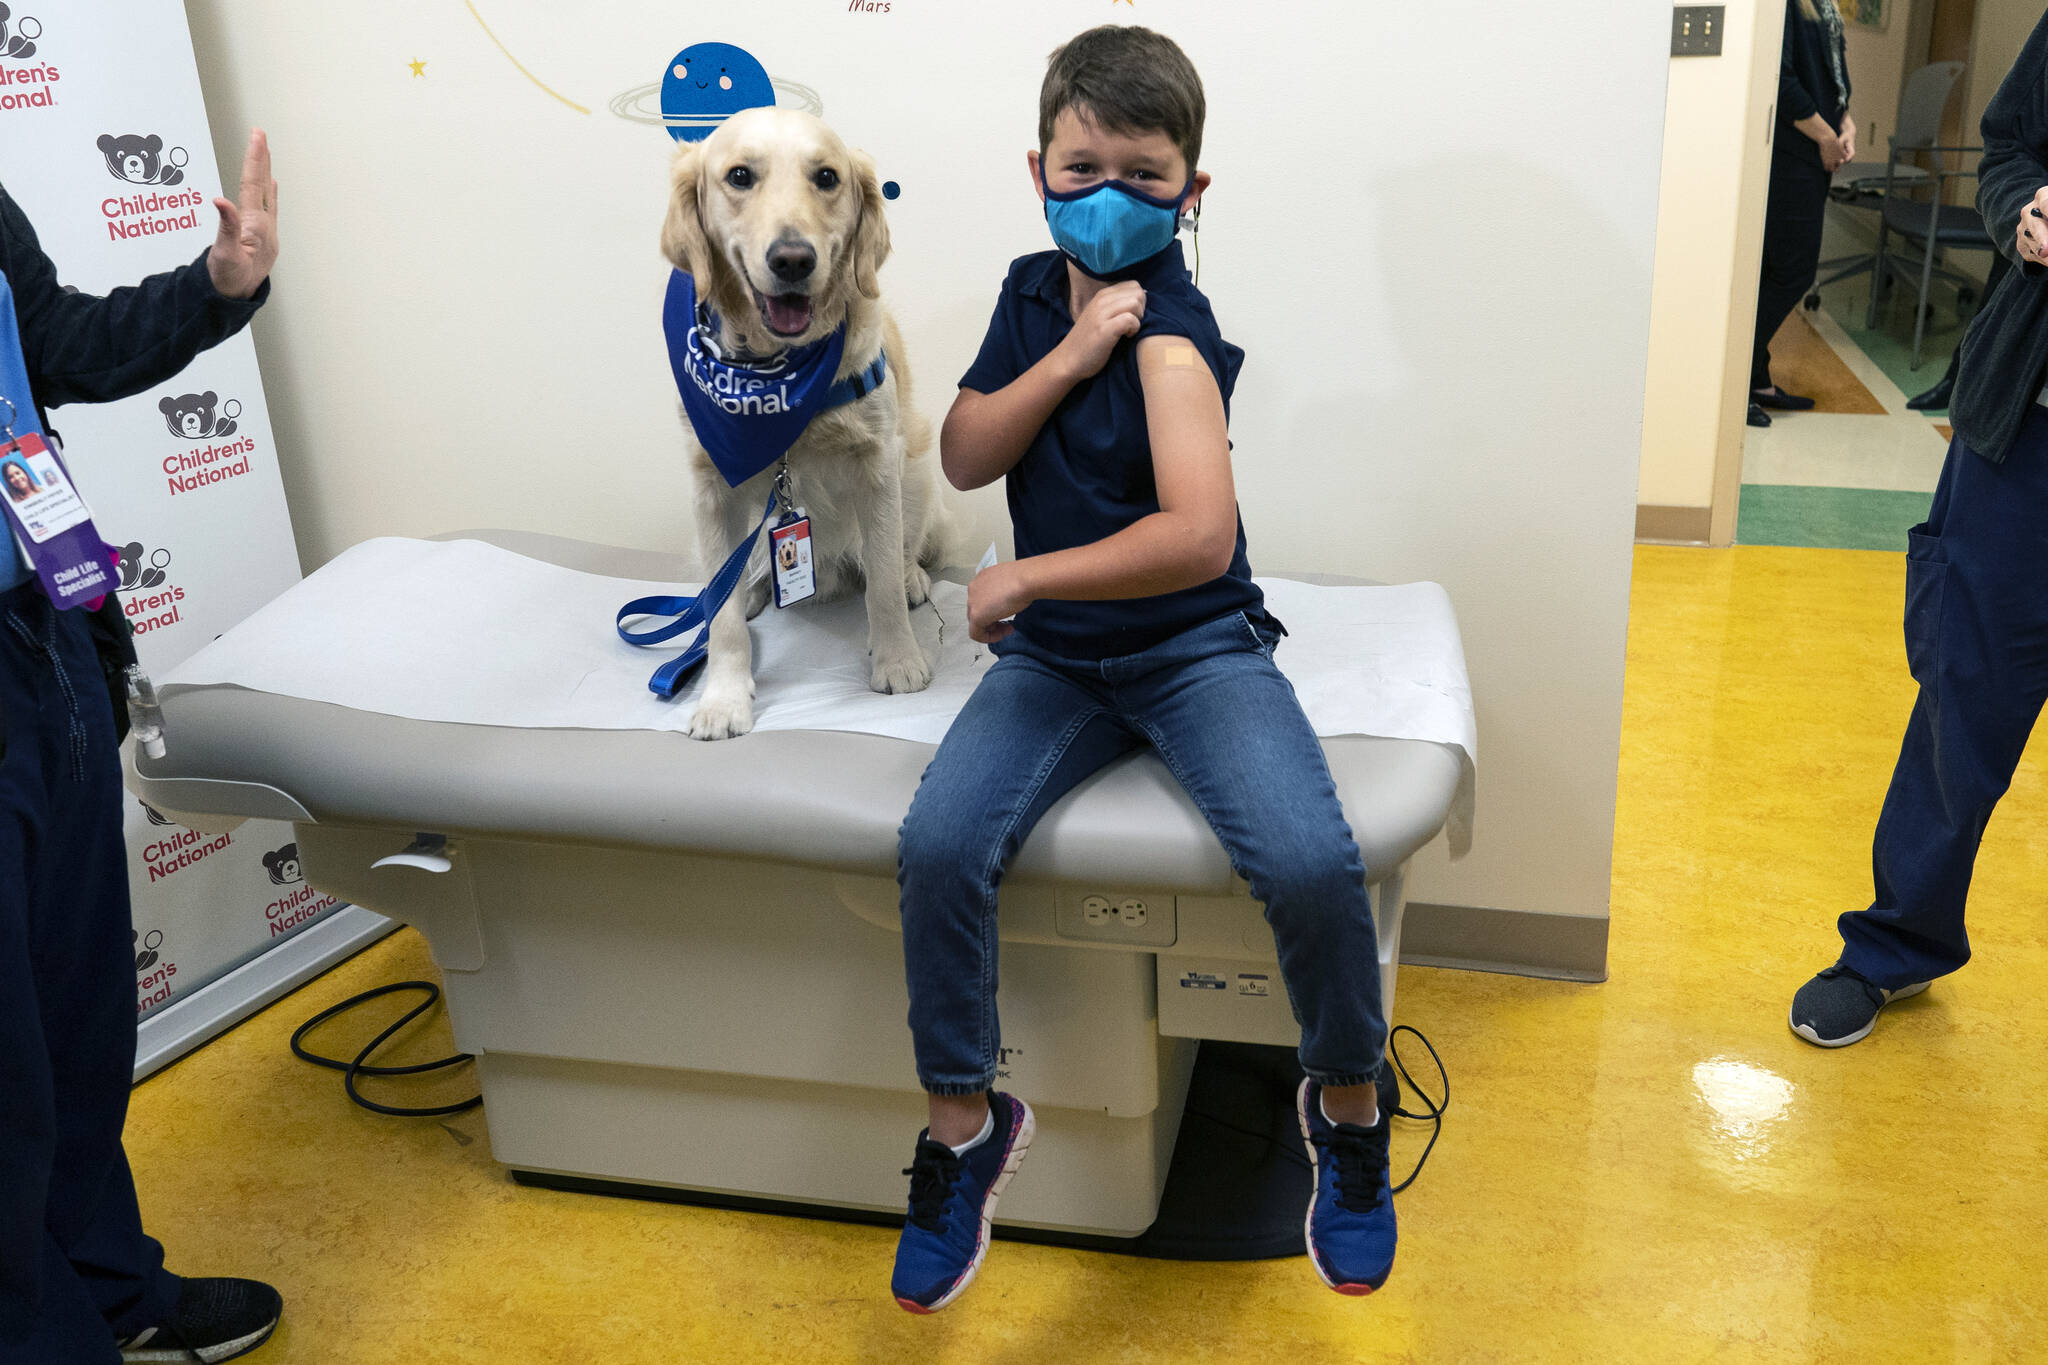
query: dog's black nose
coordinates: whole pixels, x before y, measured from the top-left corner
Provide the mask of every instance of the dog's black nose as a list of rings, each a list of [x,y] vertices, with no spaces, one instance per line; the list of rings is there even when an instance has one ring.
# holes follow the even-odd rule
[[[811,275],[817,264],[816,250],[803,242],[777,242],[768,251],[767,258],[770,269],[779,280],[791,284],[799,283]]]

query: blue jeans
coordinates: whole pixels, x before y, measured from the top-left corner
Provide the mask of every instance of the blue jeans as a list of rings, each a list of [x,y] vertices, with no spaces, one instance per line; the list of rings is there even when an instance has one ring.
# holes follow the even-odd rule
[[[1843,965],[1880,987],[1893,989],[1953,972],[1970,958],[1963,914],[1979,842],[1997,802],[2007,789],[2048,693],[2048,410],[2032,409],[2007,460],[1995,465],[1953,441],[1926,522],[1910,532],[1904,622],[1908,661],[1919,691],[1873,839],[1874,904],[1839,917]]]
[[[1185,632],[1140,653],[1094,661],[1066,660],[1014,633],[997,646],[999,657],[956,719],[926,771],[900,833],[898,874],[913,1037],[920,1084],[933,1095],[971,1095],[987,1090],[995,1079],[1000,1039],[997,1011],[997,887],[1005,868],[1043,812],[1078,783],[1116,758],[1147,745],[1157,753],[1203,814],[1274,927],[1282,977],[1303,1035],[1299,1055],[1305,1071],[1325,1085],[1366,1084],[1377,1076],[1386,1046],[1378,958],[1362,859],[1343,814],[1323,753],[1289,683],[1272,662],[1273,644],[1237,612]]]
[[[162,1322],[175,1306],[182,1283],[163,1269],[163,1248],[145,1234],[121,1140],[136,1050],[135,977],[120,773],[107,690],[81,611],[59,612],[33,583],[0,592],[0,1365],[85,1365],[119,1361],[114,1339]]]

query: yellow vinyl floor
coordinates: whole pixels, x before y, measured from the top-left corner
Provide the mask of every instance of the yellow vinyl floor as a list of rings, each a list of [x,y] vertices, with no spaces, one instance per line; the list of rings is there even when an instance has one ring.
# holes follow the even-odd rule
[[[1612,901],[1611,980],[1594,986],[1422,968],[1403,969],[1397,1018],[1429,1033],[1449,1065],[1454,1093],[1445,1134],[1420,1181],[1398,1200],[1402,1251],[1389,1285],[1366,1300],[1329,1294],[1303,1261],[1183,1265],[997,1242],[974,1289],[940,1316],[912,1319],[889,1298],[890,1230],[521,1189],[492,1162],[482,1112],[446,1121],[380,1119],[346,1104],[337,1078],[289,1057],[288,1031],[318,1008],[376,983],[434,973],[421,939],[401,932],[138,1088],[128,1138],[147,1217],[177,1270],[265,1276],[286,1295],[285,1325],[251,1364],[824,1361],[1056,1362],[1215,1361],[2020,1361],[2048,1359],[2048,943],[2048,795],[2038,741],[1987,835],[1971,907],[1976,962],[1886,1015],[1865,1043],[1830,1053],[1800,1043],[1784,1022],[1791,992],[1836,953],[1832,916],[1868,901],[1868,838],[1911,698],[1899,637],[1901,555],[1752,546],[1723,551],[1645,547],[1637,550]],[[446,1051],[446,1028],[429,1026],[400,1053]],[[1419,1131],[1397,1124],[1397,1171],[1420,1151]],[[330,1052],[372,1031],[368,1020],[329,1033]],[[458,1078],[417,1087],[420,1101],[461,1088]]]

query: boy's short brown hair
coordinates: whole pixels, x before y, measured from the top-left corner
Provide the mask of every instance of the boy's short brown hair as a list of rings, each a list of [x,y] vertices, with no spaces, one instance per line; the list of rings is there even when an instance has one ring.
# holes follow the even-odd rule
[[[1129,135],[1160,131],[1172,139],[1184,156],[1190,176],[1197,168],[1206,111],[1202,80],[1181,48],[1165,35],[1140,26],[1105,25],[1081,33],[1052,53],[1041,91],[1039,129],[1041,157],[1049,147],[1057,116],[1070,108],[1108,131]]]

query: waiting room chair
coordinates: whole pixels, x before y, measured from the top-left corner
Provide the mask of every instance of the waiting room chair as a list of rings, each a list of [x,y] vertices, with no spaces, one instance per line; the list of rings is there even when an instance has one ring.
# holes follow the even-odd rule
[[[1909,75],[1901,94],[1890,154],[1885,161],[1858,161],[1839,166],[1832,176],[1830,196],[1836,203],[1880,211],[1887,193],[1926,186],[1933,172],[1910,162],[1899,162],[1899,151],[1923,151],[1933,148],[1940,136],[1941,121],[1965,64],[1951,61],[1926,64]],[[1820,263],[1818,281],[1804,302],[1809,311],[1820,308],[1820,287],[1873,270],[1877,259],[1875,251],[1864,251]]]
[[[1875,328],[1880,300],[1897,269],[1892,260],[1904,258],[1887,254],[1887,245],[1892,233],[1922,246],[1911,367],[1918,368],[1928,311],[1927,296],[1936,276],[1973,295],[1979,281],[1935,263],[1939,251],[1956,249],[1989,251],[1994,249],[1982,217],[1973,206],[1944,204],[1946,182],[1957,177],[1976,178],[1977,169],[1944,169],[1943,155],[1981,156],[1982,147],[1933,147],[1919,148],[1933,159],[1931,199],[1916,201],[1910,189],[1900,188],[1888,176],[1881,204],[1878,241],[1874,255],[1872,290],[1866,316],[1866,328]],[[1894,160],[1901,147],[1893,140]]]

